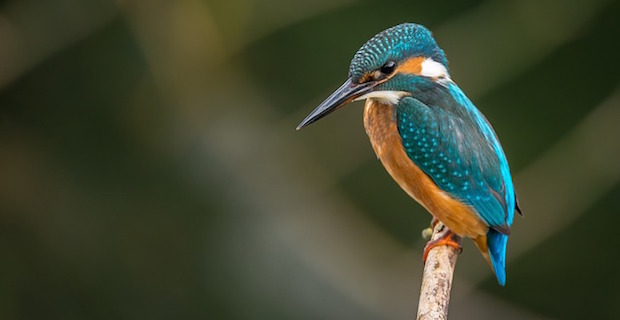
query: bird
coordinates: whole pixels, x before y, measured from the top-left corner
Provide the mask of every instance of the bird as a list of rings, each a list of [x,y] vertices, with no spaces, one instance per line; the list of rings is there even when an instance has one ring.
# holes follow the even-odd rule
[[[404,23],[387,29],[370,38],[353,56],[346,81],[317,107],[297,126],[298,131],[353,101],[365,100],[363,116],[364,126],[376,155],[390,175],[405,192],[424,207],[433,217],[433,223],[440,222],[447,228],[441,238],[426,245],[423,260],[434,246],[449,245],[460,249],[460,244],[454,241],[453,235],[471,238],[492,269],[500,286],[506,284],[506,248],[515,211],[522,215],[517,199],[508,162],[497,135],[489,122],[460,88],[450,77],[446,54],[438,45],[429,29],[417,23]]]

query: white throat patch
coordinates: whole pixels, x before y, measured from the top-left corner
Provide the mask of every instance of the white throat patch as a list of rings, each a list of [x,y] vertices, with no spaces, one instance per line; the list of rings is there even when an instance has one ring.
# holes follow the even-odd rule
[[[397,105],[401,98],[409,94],[403,91],[372,91],[355,99],[354,101],[358,101],[368,99],[376,99],[386,104],[393,105]]]

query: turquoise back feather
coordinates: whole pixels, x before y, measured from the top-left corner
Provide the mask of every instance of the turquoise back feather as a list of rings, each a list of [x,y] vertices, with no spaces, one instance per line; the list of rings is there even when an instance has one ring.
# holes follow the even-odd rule
[[[456,85],[448,80],[440,85],[426,78],[409,79],[416,82],[412,97],[402,98],[397,107],[397,121],[404,148],[411,160],[435,182],[438,187],[453,197],[475,209],[480,218],[490,227],[487,239],[491,261],[500,284],[505,284],[505,265],[506,247],[510,225],[512,224],[515,207],[515,198],[512,180],[506,158],[494,131],[488,122]]]

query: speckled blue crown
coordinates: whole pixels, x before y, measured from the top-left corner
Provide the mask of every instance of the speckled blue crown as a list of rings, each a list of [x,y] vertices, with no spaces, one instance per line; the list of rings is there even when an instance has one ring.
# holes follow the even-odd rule
[[[407,57],[413,57],[420,56],[429,57],[436,61],[441,63],[447,68],[448,62],[442,49],[438,47],[430,31],[422,25],[411,23],[406,23],[392,27],[381,32],[376,35],[364,44],[355,54],[350,65],[349,74],[353,80],[357,80],[365,73],[379,69],[385,61],[390,60],[400,61]]]

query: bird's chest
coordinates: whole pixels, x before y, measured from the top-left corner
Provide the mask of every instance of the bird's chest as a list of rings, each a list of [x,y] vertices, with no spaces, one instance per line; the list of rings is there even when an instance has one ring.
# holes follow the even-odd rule
[[[486,227],[470,208],[453,198],[441,189],[416,165],[411,160],[403,147],[402,140],[398,131],[396,117],[396,107],[384,104],[372,99],[367,99],[364,111],[364,126],[376,154],[388,172],[399,185],[406,192],[449,228],[458,234],[471,237],[475,237],[486,232]]]
[[[376,155],[393,178],[407,193],[419,202],[424,204],[424,196],[423,187],[419,184],[423,184],[428,177],[410,160],[402,146],[402,141],[397,128],[396,113],[395,106],[384,104],[372,99],[368,99],[364,109],[364,126]]]
[[[386,146],[386,143],[390,142],[394,139],[399,139],[396,122],[396,113],[395,106],[380,103],[372,99],[367,99],[364,110],[364,126],[374,148],[377,147],[381,149]]]

